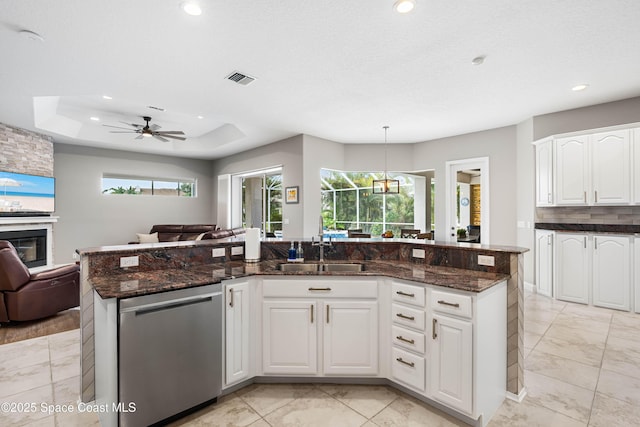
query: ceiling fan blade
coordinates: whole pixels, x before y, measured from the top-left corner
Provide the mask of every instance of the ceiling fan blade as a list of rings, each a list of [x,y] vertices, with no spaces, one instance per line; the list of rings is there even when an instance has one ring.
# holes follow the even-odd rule
[[[126,127],[115,126],[111,125],[103,124],[103,126],[108,127],[119,129],[129,130],[129,131],[133,132],[137,131],[135,129],[125,128]]]
[[[144,125],[132,123],[124,122],[125,121],[121,121],[119,122],[127,125],[130,126],[137,128],[143,128],[144,126]]]
[[[156,133],[152,135],[154,136],[153,137],[163,142],[169,142],[169,140]]]
[[[140,133],[135,130],[131,130],[129,131],[108,131],[111,133]]]
[[[159,131],[156,133],[163,134],[169,134],[184,135],[184,132],[182,131]]]
[[[161,128],[162,127],[156,124],[151,124],[153,125],[149,125],[149,129],[153,131],[155,131]]]
[[[187,138],[178,136],[163,134],[165,133],[157,133],[153,135],[156,136],[160,136],[173,139],[184,141]]]
[[[144,138],[144,134],[141,134],[135,138],[133,139],[142,139]]]

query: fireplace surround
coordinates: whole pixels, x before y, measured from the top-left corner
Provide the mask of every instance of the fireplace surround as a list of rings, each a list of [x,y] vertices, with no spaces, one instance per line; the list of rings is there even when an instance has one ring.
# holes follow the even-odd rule
[[[32,272],[36,272],[42,269],[50,268],[54,266],[53,253],[53,224],[57,221],[58,217],[48,216],[49,217],[36,216],[34,217],[0,217],[0,240],[7,240],[11,241],[23,261]]]

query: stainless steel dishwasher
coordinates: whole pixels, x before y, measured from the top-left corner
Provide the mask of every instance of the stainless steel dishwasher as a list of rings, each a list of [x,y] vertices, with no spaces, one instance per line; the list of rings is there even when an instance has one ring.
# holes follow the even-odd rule
[[[129,409],[132,402],[135,406],[135,411],[120,411],[119,416],[120,426],[147,426],[216,398],[221,393],[222,379],[222,304],[221,283],[119,300],[119,403],[122,408]]]

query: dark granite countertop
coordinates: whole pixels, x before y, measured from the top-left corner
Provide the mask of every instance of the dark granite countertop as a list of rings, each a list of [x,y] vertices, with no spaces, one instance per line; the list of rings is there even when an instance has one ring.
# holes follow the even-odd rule
[[[640,225],[624,224],[595,224],[573,223],[536,223],[534,228],[538,229],[558,231],[577,232],[591,232],[608,233],[631,234],[640,233]]]
[[[90,279],[89,282],[102,298],[125,298],[216,283],[223,280],[256,275],[271,276],[383,276],[466,291],[481,292],[509,278],[507,274],[493,273],[446,267],[388,261],[358,261],[364,265],[364,272],[282,272],[277,267],[283,260],[270,260],[257,263],[246,263],[242,261],[229,261],[225,263],[201,265],[182,269],[161,269],[149,271],[124,273]]]

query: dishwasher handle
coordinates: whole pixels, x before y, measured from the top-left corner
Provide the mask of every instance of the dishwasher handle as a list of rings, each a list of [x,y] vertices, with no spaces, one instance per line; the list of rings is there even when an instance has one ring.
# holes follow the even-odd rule
[[[212,301],[214,296],[220,294],[208,294],[194,297],[188,297],[170,301],[147,304],[139,306],[122,309],[121,308],[120,313],[132,312],[137,316],[165,310],[173,309],[190,305],[208,302]]]

